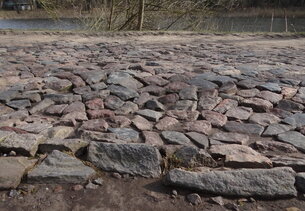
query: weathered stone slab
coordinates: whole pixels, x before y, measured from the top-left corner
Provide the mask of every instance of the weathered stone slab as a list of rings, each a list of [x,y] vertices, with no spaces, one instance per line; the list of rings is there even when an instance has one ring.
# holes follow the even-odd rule
[[[249,99],[245,99],[242,101],[242,105],[247,107],[251,107],[254,111],[259,112],[265,112],[273,108],[273,104],[269,101],[263,99],[257,98],[247,98]]]
[[[49,153],[55,150],[62,151],[70,151],[74,153],[75,154],[79,154],[83,153],[79,151],[81,151],[90,143],[81,139],[66,139],[52,138],[54,139],[49,139],[47,140],[43,143],[39,145],[39,147],[38,151],[41,153]]]
[[[261,135],[263,133],[264,129],[264,127],[260,125],[256,124],[245,123],[241,123],[232,121],[228,121],[224,127],[227,131],[232,132],[242,133],[246,134]]]
[[[160,133],[149,131],[143,131],[142,133],[145,141],[145,145],[146,144],[153,146],[160,146],[164,145],[164,143],[162,139],[159,134]]]
[[[144,117],[149,120],[157,122],[163,115],[163,113],[154,111],[153,110],[145,109],[144,110],[140,110],[135,113]]]
[[[242,145],[232,144],[228,145],[224,144],[225,145],[213,145],[209,150],[209,151],[213,157],[224,157],[225,159],[225,166],[235,168],[268,168],[272,167],[272,163],[270,159],[262,155],[251,148],[247,146]]]
[[[297,189],[303,193],[305,193],[305,173],[298,173],[296,177],[296,185]]]
[[[111,94],[118,96],[120,98],[125,101],[133,98],[139,97],[138,91],[137,93],[134,89],[132,89],[125,87],[116,85],[112,85],[107,88],[109,89]]]
[[[39,144],[43,142],[45,139],[42,135],[26,134],[13,134],[1,142],[0,143],[0,151],[8,153],[11,151],[14,151],[21,155],[28,156],[35,156]]]
[[[276,108],[282,109],[287,111],[294,112],[299,112],[305,109],[304,105],[301,104],[290,100],[280,100]]]
[[[177,169],[171,170],[166,176],[165,180],[166,184],[179,187],[202,191],[206,193],[210,193],[216,195],[248,197],[254,196],[258,197],[273,198],[293,197],[298,194],[294,185],[295,181],[295,173],[290,167],[281,167],[283,168],[263,169],[246,169],[222,171],[193,172]]]
[[[14,134],[14,132],[8,131],[0,130],[0,144],[1,142],[2,141],[6,139],[6,138]]]
[[[25,100],[15,100],[11,101],[8,103],[6,104],[9,106],[16,109],[24,109],[32,106],[31,105],[31,104],[29,100],[27,99],[23,99]]]
[[[230,119],[232,119],[247,120],[253,113],[253,112],[252,108],[240,106],[241,107],[235,107],[230,109],[226,112],[226,116]]]
[[[254,143],[254,148],[260,152],[268,153],[269,152],[276,152],[293,153],[298,153],[298,151],[293,145],[276,141],[270,141],[266,140],[262,141],[258,141]]]
[[[96,142],[91,142],[89,146],[88,153],[88,160],[94,164],[97,167],[105,171],[112,171],[121,173],[125,173],[135,175],[139,175],[145,177],[159,177],[161,174],[161,169],[160,165],[161,161],[161,156],[156,148],[145,144],[115,144]]]
[[[195,132],[202,133],[206,135],[209,135],[211,133],[212,129],[211,123],[205,120],[196,120],[198,121],[186,122],[183,125],[183,129],[188,132]]]
[[[31,169],[29,168],[33,167],[37,160],[33,159],[29,159],[25,157],[0,157],[0,190],[7,189],[14,189],[18,187],[23,176],[26,172],[26,170]]]
[[[139,82],[139,81],[135,79],[129,74],[125,72],[114,72],[110,74],[107,80],[107,83],[110,84],[120,85],[128,88],[136,90],[138,88],[140,88],[144,85]]]
[[[216,161],[212,158],[210,154],[204,150],[193,146],[183,146],[183,147],[177,150],[174,154],[174,155],[178,162],[177,165],[187,168],[201,167],[205,166],[212,167],[216,167],[217,165]]]
[[[93,176],[95,175],[95,171],[91,168],[85,165],[79,160],[62,152],[55,150],[40,164],[28,173],[27,180],[29,183],[52,184],[60,183],[61,184],[75,184],[84,183]]]
[[[222,98],[218,97],[201,97],[199,100],[198,104],[198,108],[201,110],[211,110],[215,108],[222,100]]]
[[[186,133],[186,136],[191,139],[193,143],[197,146],[201,148],[206,149],[209,147],[209,141],[207,136],[203,134],[195,132],[188,132],[190,133]]]
[[[166,115],[180,120],[193,121],[198,119],[200,113],[197,111],[191,111],[175,110],[168,110],[166,113]]]
[[[227,116],[224,115],[220,113],[213,111],[205,110],[207,111],[202,111],[201,113],[203,118],[209,122],[214,126],[217,127],[221,127],[226,124],[227,120]]]
[[[281,124],[273,124],[269,125],[263,134],[263,136],[274,136],[291,130],[295,128],[295,127],[289,125]]]
[[[30,113],[33,114],[37,112],[38,112],[42,111],[46,109],[50,106],[55,104],[56,103],[52,100],[48,98],[46,98],[40,102],[29,110]]]
[[[168,144],[185,145],[192,145],[192,142],[182,133],[174,131],[163,131],[161,134],[164,139],[165,139]]]
[[[157,129],[162,131],[165,130],[173,130],[178,126],[180,122],[176,119],[172,117],[165,117],[159,121],[155,126]]]
[[[249,136],[245,134],[241,134],[232,132],[233,133],[220,132],[216,132],[209,138],[212,140],[218,141],[229,144],[238,144],[245,145],[249,140]]]
[[[258,85],[257,88],[264,90],[268,90],[268,91],[280,93],[281,91],[281,86],[280,88],[279,84],[270,82],[267,83]]]
[[[49,99],[53,101],[57,104],[69,104],[76,101],[81,101],[81,96],[79,95],[74,95],[70,93],[68,94],[48,94],[44,95],[45,100],[46,99]]]
[[[138,129],[141,130],[152,130],[153,126],[153,124],[143,117],[138,115],[132,120],[133,125]]]
[[[281,119],[278,117],[272,114],[268,113],[255,113],[249,118],[249,122],[252,123],[258,124],[263,126],[267,126],[271,124],[274,124],[280,122]]]
[[[295,127],[300,127],[305,126],[305,114],[303,113],[297,113],[285,118],[283,121],[283,122]]]
[[[305,152],[305,136],[298,132],[294,131],[289,131],[278,135],[278,139],[283,142],[291,144],[301,151],[304,152]]]
[[[275,156],[277,157],[272,157],[271,160],[273,164],[274,167],[291,167],[294,171],[299,172],[305,172],[305,161],[304,157],[302,158],[296,158],[285,156]]]
[[[118,139],[124,140],[132,142],[138,142],[139,138],[139,133],[136,131],[130,128],[108,128],[109,131],[115,134]]]
[[[18,126],[16,127],[18,128],[28,132],[31,133],[39,134],[41,132],[50,128],[52,128],[52,124],[46,123],[42,123],[39,122],[35,123],[31,123]]]

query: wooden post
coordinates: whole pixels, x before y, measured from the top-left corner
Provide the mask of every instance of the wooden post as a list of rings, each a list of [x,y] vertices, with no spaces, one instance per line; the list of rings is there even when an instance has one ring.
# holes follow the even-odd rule
[[[139,0],[139,4],[138,19],[138,25],[137,29],[140,31],[142,30],[143,26],[144,16],[145,4],[145,0]]]
[[[288,21],[287,16],[286,9],[284,9],[285,15],[285,31],[288,32]]]
[[[274,16],[274,11],[273,9],[271,21],[270,32],[273,32],[273,28]]]

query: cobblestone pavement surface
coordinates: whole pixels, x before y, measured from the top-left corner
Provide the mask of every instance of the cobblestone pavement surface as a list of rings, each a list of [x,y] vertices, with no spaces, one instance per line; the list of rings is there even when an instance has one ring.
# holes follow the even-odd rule
[[[23,35],[7,32],[0,35],[0,121],[0,189],[9,190],[12,195],[21,194],[24,184],[74,184],[74,188],[84,185],[88,189],[98,188],[102,180],[98,175],[102,172],[112,172],[115,177],[138,177],[163,179],[165,185],[193,191],[185,199],[193,205],[202,204],[201,196],[195,193],[211,194],[215,196],[244,197],[248,202],[257,198],[275,199],[300,197],[305,191],[305,55],[305,37],[293,35],[221,35],[137,33],[110,34],[101,36],[50,33],[51,35],[31,32]],[[213,203],[223,205],[222,197],[211,198]],[[230,203],[225,205],[228,209],[237,210],[239,205]],[[176,191],[171,195],[176,198]]]

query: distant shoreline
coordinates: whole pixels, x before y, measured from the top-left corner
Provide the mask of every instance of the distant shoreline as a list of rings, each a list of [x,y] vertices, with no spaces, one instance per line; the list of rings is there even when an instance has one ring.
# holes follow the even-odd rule
[[[285,16],[289,17],[300,18],[305,17],[305,8],[287,8],[286,10],[282,8],[275,8],[277,9],[269,8],[248,8],[244,9],[239,9],[228,11],[211,11],[211,15],[206,16],[227,17],[272,17],[272,14],[276,18],[284,18]],[[49,14],[42,9],[35,10],[31,11],[21,11],[20,15],[16,11],[10,10],[0,10],[0,19],[34,19],[63,18],[72,18],[89,17],[90,15],[89,13],[85,13],[80,16],[79,12],[75,12],[74,10],[67,10],[59,11],[55,14]],[[196,13],[199,15],[203,15],[203,12],[199,11]],[[161,11],[158,13],[164,13],[166,16],[166,12]],[[146,12],[151,15],[153,12]],[[174,14],[171,15],[175,16]]]

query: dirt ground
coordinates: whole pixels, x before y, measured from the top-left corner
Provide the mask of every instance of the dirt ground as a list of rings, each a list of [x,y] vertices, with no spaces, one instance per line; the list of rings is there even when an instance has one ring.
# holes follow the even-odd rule
[[[120,211],[131,210],[139,211],[146,210],[148,211],[153,210],[179,211],[192,210],[207,210],[214,211],[229,210],[224,207],[209,202],[210,196],[201,194],[203,203],[197,206],[190,205],[186,199],[186,195],[192,192],[176,189],[179,195],[175,198],[171,198],[171,192],[175,189],[163,185],[161,181],[157,180],[138,178],[128,178],[116,179],[109,175],[103,175],[104,184],[96,190],[85,189],[77,191],[72,190],[72,185],[67,185],[63,186],[61,191],[58,185],[36,185],[32,193],[28,193],[22,194],[13,198],[8,198],[8,192],[0,192],[0,211],[6,211],[37,210],[52,211],[59,210],[64,211],[68,210],[79,211],[85,210],[92,211],[108,211],[116,210]],[[239,210],[248,211],[278,211],[282,210],[284,211],[299,210],[297,209],[286,209],[289,208],[299,208],[300,211],[305,209],[305,202],[300,195],[300,199],[291,199],[271,201],[261,200],[256,200],[253,202],[244,202],[244,199],[224,199],[224,203],[234,203],[238,205]]]
[[[161,179],[127,178],[118,179],[106,174],[102,174],[104,184],[95,190],[85,189],[77,191],[72,190],[72,185],[66,185],[61,186],[51,185],[35,185],[34,189],[31,193],[26,191],[17,196],[9,197],[9,191],[0,191],[0,211],[43,210],[61,211],[70,210],[86,210],[90,211],[101,210],[105,211],[110,210],[168,210],[182,210],[228,210],[222,206],[214,204],[209,202],[210,196],[200,193],[203,201],[201,205],[197,206],[190,205],[185,198],[189,191],[176,189],[179,192],[176,198],[171,197],[172,187],[163,186]],[[190,33],[153,33],[147,32],[141,33],[129,32],[125,32],[117,34],[109,33],[94,34],[80,33],[34,32],[0,32],[0,46],[7,46],[13,45],[24,46],[39,42],[43,43],[57,41],[66,41],[70,43],[81,45],[104,42],[110,43],[115,42],[123,44],[126,43],[165,45],[185,44],[190,45],[195,41],[209,44],[224,44],[265,51],[272,51],[273,48],[304,48],[305,42],[305,36],[301,35],[285,35],[277,34],[263,35],[239,34],[222,35]],[[224,198],[225,203],[234,203],[239,205],[239,210],[280,211],[280,210],[289,211],[305,210],[305,201],[304,196],[299,196],[298,198],[272,201],[262,199],[249,202],[242,199],[228,199]]]

